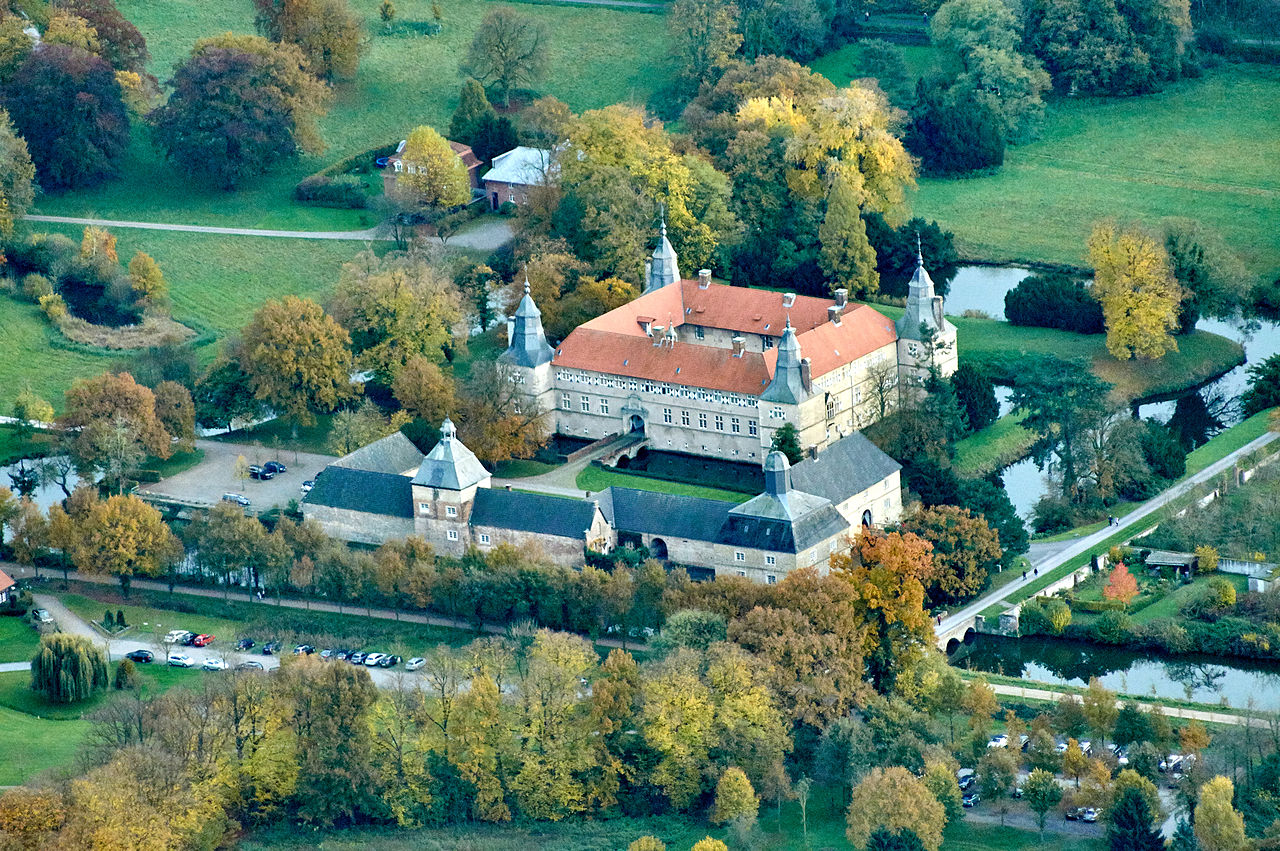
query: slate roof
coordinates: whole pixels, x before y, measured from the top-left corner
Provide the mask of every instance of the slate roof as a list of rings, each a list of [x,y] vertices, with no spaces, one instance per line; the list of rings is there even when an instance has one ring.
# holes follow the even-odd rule
[[[401,475],[417,469],[425,457],[409,439],[398,431],[363,447],[333,462],[333,466],[369,471]]]
[[[581,540],[593,521],[597,503],[591,501],[550,495],[485,488],[477,490],[470,518],[471,525],[542,534]]]
[[[413,505],[411,480],[403,475],[347,468],[329,464],[316,478],[314,488],[302,499],[305,504],[383,515],[413,518]]]
[[[611,487],[601,495],[601,508],[605,511],[606,496],[612,510],[605,515],[618,531],[706,541],[716,541],[733,504],[716,500],[616,487]]]
[[[424,459],[412,480],[413,484],[459,491],[480,483],[489,478],[490,474],[476,457],[456,436],[456,428],[447,417],[441,425],[441,438]]]
[[[899,464],[883,452],[860,432],[854,432],[822,449],[816,458],[806,458],[791,468],[792,485],[797,490],[822,497],[838,504],[874,485],[901,468]]]
[[[718,538],[719,542],[739,547],[797,553],[829,539],[849,532],[849,522],[825,499],[820,506],[793,521],[767,517],[754,516],[734,510],[730,513]]]

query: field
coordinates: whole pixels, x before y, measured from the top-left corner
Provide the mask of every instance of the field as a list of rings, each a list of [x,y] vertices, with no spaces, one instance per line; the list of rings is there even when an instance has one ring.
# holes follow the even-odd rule
[[[69,764],[74,758],[90,726],[90,722],[81,720],[57,721],[38,719],[11,709],[0,707],[0,725],[10,734],[0,737],[0,786],[20,785],[39,772]]]
[[[33,626],[30,617],[15,617],[5,616],[0,618],[0,663],[6,662],[29,661],[38,649],[40,636]]]
[[[364,18],[369,40],[356,80],[336,86],[333,106],[320,127],[330,149],[321,157],[306,157],[286,165],[241,191],[232,194],[202,188],[169,168],[151,148],[145,127],[135,127],[134,140],[120,179],[94,190],[40,199],[41,213],[303,230],[343,230],[368,226],[362,212],[303,207],[292,202],[290,192],[298,179],[340,158],[403,138],[411,128],[424,122],[445,130],[462,81],[457,67],[482,17],[495,5],[481,0],[452,0],[444,5],[443,31],[429,38],[416,33],[412,24],[430,22],[430,0],[401,0],[395,4],[401,24],[387,34],[378,19],[379,0],[353,0],[351,7]],[[627,101],[643,104],[659,80],[651,57],[666,55],[661,16],[603,9],[524,5],[521,12],[544,23],[551,35],[549,67],[539,93],[556,95],[577,111]],[[147,37],[151,72],[164,82],[197,38],[226,32],[253,33],[253,8],[250,0],[223,0],[214,4],[197,0],[121,0],[120,9]]]
[[[1210,71],[1202,78],[1177,84],[1160,94],[1130,99],[1057,99],[1049,104],[1041,140],[1008,150],[1003,168],[997,174],[964,180],[923,179],[912,200],[913,214],[935,220],[954,233],[963,256],[988,260],[1048,262],[1086,266],[1085,243],[1092,222],[1105,218],[1140,221],[1152,227],[1163,217],[1190,216],[1218,230],[1254,272],[1273,275],[1280,264],[1280,175],[1273,166],[1280,157],[1280,136],[1274,133],[1275,103],[1280,97],[1280,68],[1244,64]]]

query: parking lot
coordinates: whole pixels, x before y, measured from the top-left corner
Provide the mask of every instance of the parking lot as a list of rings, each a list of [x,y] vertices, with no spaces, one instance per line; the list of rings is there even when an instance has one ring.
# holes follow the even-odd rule
[[[336,459],[332,456],[283,450],[277,451],[270,448],[198,439],[196,446],[205,452],[203,460],[193,468],[165,479],[160,482],[143,486],[138,492],[169,498],[186,504],[212,505],[219,501],[224,493],[239,493],[251,499],[251,512],[259,513],[274,507],[285,507],[291,499],[302,499],[301,485],[304,480],[314,479],[325,466]],[[261,465],[274,459],[286,465],[288,471],[268,481],[236,478],[236,461],[242,454],[249,465]]]

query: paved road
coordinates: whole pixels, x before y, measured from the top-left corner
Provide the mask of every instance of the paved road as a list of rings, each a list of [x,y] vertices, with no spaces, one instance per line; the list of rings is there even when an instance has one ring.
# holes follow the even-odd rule
[[[1164,491],[1119,519],[1119,529],[1139,523],[1172,501],[1180,497],[1197,485],[1215,477],[1220,473],[1231,468],[1237,459],[1273,442],[1280,438],[1280,433],[1268,432],[1201,471]],[[944,618],[937,628],[938,633],[949,631],[994,604],[1003,602],[1027,586],[1039,581],[1040,577],[1029,571],[1026,579],[1018,579],[985,595]],[[1091,551],[1117,531],[1117,527],[1104,527],[1097,532],[1072,542],[1057,550],[1042,549],[1039,554],[1040,561],[1032,561],[1040,576],[1051,571],[1078,555]]]
[[[25,220],[37,222],[108,227],[274,238],[362,241],[391,241],[390,237],[382,226],[362,230],[333,232],[278,230],[131,221],[59,216],[27,215]],[[512,224],[508,220],[488,218],[468,227],[448,240],[447,247],[487,251],[492,251],[513,240]]]

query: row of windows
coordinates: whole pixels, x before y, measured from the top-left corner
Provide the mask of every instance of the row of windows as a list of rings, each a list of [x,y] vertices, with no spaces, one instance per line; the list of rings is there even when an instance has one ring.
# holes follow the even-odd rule
[[[729,429],[732,434],[742,434],[742,426],[741,419],[737,417],[729,417]],[[725,431],[725,416],[716,413],[712,420],[716,431]],[[663,408],[662,414],[663,422],[669,425],[674,424],[674,416],[672,408]],[[687,410],[680,410],[680,425],[687,427],[691,426],[691,413]],[[707,429],[709,421],[708,414],[700,411],[697,416],[699,429]],[[758,436],[758,426],[755,420],[747,420],[747,433],[751,436]]]
[[[735,561],[740,562],[746,562],[746,553],[743,551],[735,551]],[[766,565],[772,566],[776,564],[776,557],[772,555],[765,555],[765,561]]]
[[[692,400],[744,407],[757,407],[757,398],[740,394],[659,382],[566,370],[559,370],[556,375],[557,380],[567,383],[643,392],[648,394],[670,396]]]

